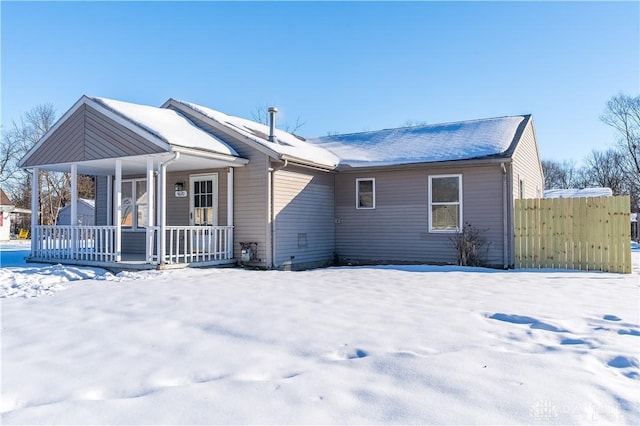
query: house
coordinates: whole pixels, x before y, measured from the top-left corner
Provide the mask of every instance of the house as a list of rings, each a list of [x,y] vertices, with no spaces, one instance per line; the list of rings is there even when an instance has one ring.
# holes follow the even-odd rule
[[[78,225],[95,226],[95,202],[94,200],[78,198],[77,205],[76,219]],[[71,225],[71,205],[67,205],[59,210],[56,222],[57,225]]]
[[[15,206],[9,199],[5,193],[0,187],[0,241],[6,241],[10,240],[12,230],[11,225],[11,214],[15,208]]]
[[[31,170],[35,182],[40,169],[70,172],[72,185],[71,223],[77,223],[79,202],[75,191],[78,173],[96,176],[95,226],[41,226],[32,214],[32,260],[110,266],[148,267],[201,266],[238,263],[266,268],[297,269],[329,265],[337,258],[346,262],[455,262],[456,255],[450,239],[466,222],[485,230],[489,244],[488,263],[504,267],[513,264],[513,199],[542,196],[542,173],[531,115],[523,115],[332,136],[307,140],[275,128],[276,108],[270,109],[270,127],[191,103],[170,98],[160,108],[83,95],[21,160],[21,166]],[[33,195],[33,211],[37,211],[37,195]]]

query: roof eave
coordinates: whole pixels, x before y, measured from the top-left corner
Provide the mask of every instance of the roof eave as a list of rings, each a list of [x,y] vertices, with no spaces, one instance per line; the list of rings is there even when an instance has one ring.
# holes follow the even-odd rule
[[[243,166],[249,163],[249,160],[241,157],[209,151],[198,148],[194,148],[184,147],[176,145],[172,145],[172,151],[187,154],[196,155],[212,159],[224,161],[234,165]]]
[[[337,165],[329,165],[318,163],[297,157],[286,154],[280,154],[278,159],[282,161],[286,161],[304,166],[308,166],[313,168],[320,169],[328,171],[336,170]]]
[[[393,170],[400,169],[406,169],[425,168],[431,166],[443,167],[477,165],[487,165],[505,163],[512,163],[512,157],[501,155],[481,158],[463,159],[442,161],[420,162],[408,163],[400,164],[364,166],[360,167],[354,167],[344,164],[338,166],[337,171],[343,172]]]

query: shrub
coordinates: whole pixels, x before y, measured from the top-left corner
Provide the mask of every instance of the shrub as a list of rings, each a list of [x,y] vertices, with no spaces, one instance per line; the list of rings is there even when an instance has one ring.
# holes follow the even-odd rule
[[[487,255],[490,243],[481,235],[489,229],[480,229],[465,221],[462,231],[449,238],[457,251],[457,257],[458,265],[463,266],[485,266],[487,263]]]

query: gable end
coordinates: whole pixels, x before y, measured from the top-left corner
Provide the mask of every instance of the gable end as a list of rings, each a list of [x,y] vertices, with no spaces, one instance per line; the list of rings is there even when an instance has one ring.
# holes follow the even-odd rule
[[[41,165],[67,163],[80,161],[122,157],[165,152],[163,148],[114,120],[105,114],[86,103],[82,103],[74,108],[70,115],[64,117],[51,129],[25,158],[20,166],[29,167]]]

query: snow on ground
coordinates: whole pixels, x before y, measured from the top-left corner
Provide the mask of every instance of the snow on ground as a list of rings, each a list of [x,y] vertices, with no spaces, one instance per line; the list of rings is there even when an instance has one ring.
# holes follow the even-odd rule
[[[304,272],[249,271],[237,269],[189,269],[159,272],[129,273],[115,280],[94,278],[64,282],[66,290],[39,297],[2,298],[2,389],[0,409],[2,424],[278,424],[539,423],[549,424],[602,423],[640,424],[640,306],[640,250],[635,245],[633,275],[563,271],[504,271],[426,266],[396,266],[322,269]],[[23,284],[39,274],[35,265],[5,264],[6,246],[2,245],[2,270],[22,275]]]
[[[29,253],[30,241],[14,241],[0,245],[0,298],[23,297],[35,297],[52,294],[57,291],[67,289],[66,283],[73,281],[90,279],[116,281],[146,278],[145,274],[133,274],[124,272],[114,275],[102,269],[86,267],[79,267],[64,265],[33,264],[25,265],[25,258]]]

